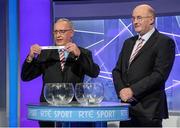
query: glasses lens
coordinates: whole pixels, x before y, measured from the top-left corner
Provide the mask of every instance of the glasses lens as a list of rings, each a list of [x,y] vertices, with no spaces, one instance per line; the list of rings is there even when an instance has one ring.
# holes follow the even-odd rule
[[[57,33],[61,34],[65,34],[67,32],[71,30],[72,29],[67,29],[65,30],[56,30],[55,29],[54,34],[59,34]]]

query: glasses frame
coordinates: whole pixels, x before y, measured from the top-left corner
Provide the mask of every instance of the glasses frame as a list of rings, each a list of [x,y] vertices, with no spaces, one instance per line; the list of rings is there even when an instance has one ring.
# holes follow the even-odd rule
[[[68,33],[66,32],[73,30],[71,29],[66,29],[62,30],[55,30],[52,32],[56,35],[59,34],[63,34]]]
[[[153,16],[136,16],[138,17],[133,17],[131,18],[133,22],[136,20],[139,22],[142,22],[144,18],[151,18]]]

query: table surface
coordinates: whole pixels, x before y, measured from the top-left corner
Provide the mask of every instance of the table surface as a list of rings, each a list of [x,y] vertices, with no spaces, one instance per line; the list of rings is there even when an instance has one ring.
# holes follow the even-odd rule
[[[30,106],[36,106],[40,107],[38,106],[44,107],[42,106],[47,107],[59,107],[57,108],[62,107],[86,107],[84,108],[91,107],[111,107],[111,106],[115,107],[118,106],[116,107],[123,106],[128,106],[130,105],[126,103],[114,102],[103,102],[99,104],[92,104],[84,105],[77,103],[79,102],[73,101],[71,103],[67,104],[55,105],[51,105],[45,102],[43,103],[31,103],[27,105]]]

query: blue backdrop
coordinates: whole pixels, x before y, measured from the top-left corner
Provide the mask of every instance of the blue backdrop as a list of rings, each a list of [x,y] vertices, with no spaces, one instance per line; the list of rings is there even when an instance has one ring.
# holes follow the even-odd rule
[[[95,62],[99,64],[101,70],[98,78],[94,79],[86,77],[85,81],[99,81],[104,84],[105,96],[104,100],[109,101],[114,101],[118,100],[115,92],[114,87],[112,80],[112,76],[111,71],[115,67],[120,51],[125,39],[126,39],[136,34],[133,28],[132,24],[131,19],[104,19],[100,20],[75,20],[73,21],[75,28],[75,35],[73,40],[80,46],[84,47],[92,51]],[[156,26],[159,31],[174,39],[176,46],[176,56],[174,65],[171,73],[166,83],[166,90],[168,101],[168,106],[170,110],[180,110],[180,102],[177,102],[180,95],[180,81],[180,66],[178,66],[180,63],[180,51],[179,53],[180,45],[180,16],[168,16],[164,17],[156,17]]]

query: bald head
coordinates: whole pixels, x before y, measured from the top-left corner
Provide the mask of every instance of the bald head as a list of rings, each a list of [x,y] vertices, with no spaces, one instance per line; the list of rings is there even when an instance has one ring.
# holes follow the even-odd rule
[[[133,11],[133,12],[136,11],[141,11],[145,13],[147,14],[145,15],[153,16],[155,19],[155,11],[150,5],[146,4],[143,4],[136,6]]]

